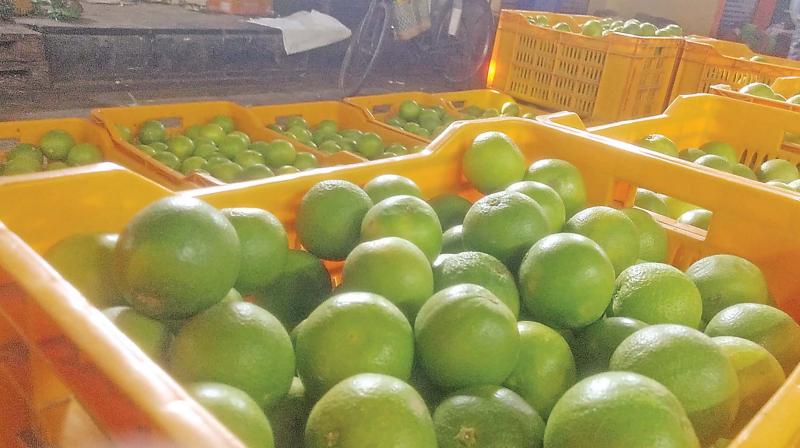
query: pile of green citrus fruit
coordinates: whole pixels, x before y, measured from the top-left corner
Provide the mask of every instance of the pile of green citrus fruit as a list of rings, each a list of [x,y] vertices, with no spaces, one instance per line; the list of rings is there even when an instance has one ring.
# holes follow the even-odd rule
[[[785,102],[796,105],[800,105],[800,93],[797,94],[787,99],[787,98],[775,92],[772,87],[766,84],[757,82],[755,83],[751,83],[739,89],[739,92],[745,94],[777,101]]]
[[[564,22],[550,23],[550,19],[544,15],[528,16],[528,23],[543,27],[548,27],[558,31],[571,32],[594,37],[604,36],[613,33],[620,33],[643,37],[682,37],[684,33],[681,27],[675,24],[671,24],[659,29],[658,27],[648,22],[642,22],[636,19],[631,19],[624,21],[620,19],[612,18],[592,19],[587,21],[580,25],[579,29],[573,29],[568,23]]]
[[[401,103],[397,110],[397,114],[389,117],[385,120],[387,124],[427,139],[434,138],[443,132],[452,122],[456,121],[457,118],[451,115],[441,106],[426,106],[420,105],[416,100],[406,100]]]
[[[455,193],[428,198],[413,180],[397,175],[381,175],[360,186],[344,180],[325,180],[309,188],[300,202],[293,223],[300,249],[291,248],[284,225],[268,211],[249,208],[216,209],[196,198],[176,196],[157,201],[139,212],[119,235],[83,235],[66,239],[47,252],[46,258],[144,351],[186,385],[188,391],[249,447],[364,448],[368,447],[639,448],[659,446],[700,448],[733,437],[775,392],[800,359],[800,327],[785,312],[771,306],[768,286],[760,268],[742,257],[723,254],[701,258],[684,271],[667,264],[667,232],[644,210],[589,206],[582,173],[568,161],[547,158],[529,165],[513,140],[499,132],[477,135],[462,159],[462,174],[482,196],[474,203]],[[323,261],[342,262],[341,278],[334,282]]]
[[[470,120],[483,118],[506,117],[519,117],[532,119],[536,116],[530,113],[520,114],[520,109],[518,103],[511,101],[503,103],[499,110],[494,108],[482,108],[476,105],[468,105],[459,110],[465,120]]]
[[[753,180],[759,181],[775,187],[793,191],[800,191],[800,172],[795,164],[783,159],[772,159],[764,161],[754,172],[749,166],[739,162],[739,156],[735,148],[726,142],[718,141],[710,141],[697,148],[688,148],[680,150],[674,141],[662,134],[651,134],[633,143],[640,147],[691,162],[720,171]]]
[[[5,161],[0,161],[0,175],[7,176],[45,171],[51,171],[70,167],[102,162],[104,160],[102,151],[95,145],[90,143],[77,143],[74,137],[64,130],[54,129],[44,134],[39,142],[38,146],[28,143],[19,143],[5,153]]]
[[[316,156],[308,152],[298,152],[289,141],[277,139],[271,142],[261,141],[252,141],[249,135],[236,129],[235,121],[230,116],[218,115],[205,124],[189,126],[179,134],[170,136],[162,122],[154,120],[145,121],[139,125],[135,142],[139,150],[167,167],[185,174],[200,171],[205,172],[217,179],[227,183],[271,177],[276,175],[289,174],[315,168],[319,166]],[[123,126],[118,126],[118,130],[126,141],[133,142],[131,130]]]
[[[396,143],[387,144],[380,135],[373,132],[366,132],[356,129],[340,129],[335,120],[321,120],[313,129],[302,116],[288,117],[283,124],[275,123],[268,125],[270,129],[279,132],[308,146],[315,148],[324,153],[329,154],[345,151],[360,155],[370,160],[388,158],[421,151],[425,147],[420,145],[409,148],[402,144]]]

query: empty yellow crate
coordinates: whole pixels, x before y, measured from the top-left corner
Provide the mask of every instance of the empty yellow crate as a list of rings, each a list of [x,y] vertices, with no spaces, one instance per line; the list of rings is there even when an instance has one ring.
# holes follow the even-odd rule
[[[628,143],[632,143],[651,134],[662,134],[675,141],[680,149],[698,147],[710,141],[722,141],[730,144],[737,150],[740,162],[756,170],[764,161],[777,158],[785,159],[800,166],[800,148],[784,142],[786,133],[800,134],[800,121],[795,113],[784,110],[710,94],[697,94],[678,97],[662,115],[588,128],[590,133]],[[542,121],[584,130],[587,128],[575,114],[559,113],[538,118]],[[675,162],[702,169],[721,177],[737,177],[726,173],[680,160]],[[646,151],[634,146],[629,146],[634,150]]]
[[[424,146],[429,142],[422,137],[411,134],[390,126],[386,127],[370,121],[362,109],[351,104],[335,101],[316,102],[255,106],[248,108],[264,126],[275,123],[283,123],[287,118],[295,116],[303,117],[312,128],[324,120],[335,120],[341,129],[354,129],[366,132],[373,132],[380,136],[386,146],[396,142],[410,149],[416,146]],[[363,161],[367,160],[358,154],[346,153]]]
[[[528,18],[539,14],[548,16],[551,24],[561,20],[569,24],[574,31],[579,31],[579,25],[592,18],[588,16],[563,16],[534,12],[502,11],[500,17],[488,79],[487,86],[504,92],[519,100],[552,110],[575,112],[592,123],[605,123],[661,113],[666,105],[683,39],[670,37],[639,37],[615,33],[602,37],[592,37],[529,24]]]
[[[419,185],[427,198],[446,193],[456,193],[472,198],[479,196],[464,180],[460,168],[463,155],[478,134],[489,131],[503,131],[518,143],[528,162],[545,158],[560,158],[575,164],[584,175],[590,205],[631,206],[638,186],[689,200],[715,213],[708,233],[697,234],[663,220],[670,239],[669,262],[682,269],[707,254],[730,253],[750,259],[764,271],[777,304],[797,319],[800,315],[800,238],[795,224],[800,218],[800,205],[794,195],[735,178],[710,175],[706,170],[635,149],[612,140],[523,119],[497,119],[455,123],[423,153],[400,158],[303,173],[288,180],[274,178],[251,183],[180,192],[203,199],[217,207],[259,207],[276,214],[292,235],[297,207],[307,189],[324,179],[345,179],[362,185],[379,174],[393,173],[409,177]],[[62,238],[80,232],[119,231],[140,208],[170,193],[128,172],[103,166],[80,174],[72,173],[42,182],[0,182],[0,194],[29,202],[37,201],[37,207],[21,209],[6,202],[0,203],[0,219],[8,228],[0,226],[0,264],[28,294],[21,299],[37,305],[56,325],[50,331],[84,351],[83,364],[96,367],[118,383],[125,392],[136,377],[137,399],[130,404],[142,415],[154,418],[159,396],[152,392],[173,384],[154,364],[138,359],[142,355],[105,321],[38,256],[20,241],[41,252]],[[790,447],[799,426],[795,416],[800,408],[800,370],[795,371],[784,386],[730,446],[734,448]],[[186,427],[183,436],[200,439],[211,431],[210,427]],[[109,409],[99,406],[87,406],[88,412],[100,420]],[[144,366],[133,373],[125,362],[135,360]],[[102,334],[85,335],[85,326],[104,329]],[[74,362],[73,357],[53,360],[63,367]],[[48,276],[43,289],[37,273]],[[13,322],[26,326],[20,315]],[[209,446],[210,440],[191,446]],[[189,417],[177,411],[174,418]],[[216,447],[233,446],[218,441]],[[84,399],[83,404],[98,404]]]
[[[710,88],[711,93],[736,99],[741,101],[745,101],[771,107],[779,108],[796,112],[800,112],[800,105],[795,104],[782,101],[769,99],[752,95],[741,93],[727,85],[718,84]],[[771,86],[774,92],[788,99],[800,93],[800,76],[798,77],[784,77],[776,79]]]
[[[117,128],[118,125],[128,126],[135,136],[140,124],[149,120],[161,121],[165,126],[169,135],[176,135],[189,126],[206,123],[218,115],[228,115],[235,121],[236,129],[247,133],[253,141],[272,141],[276,139],[286,139],[282,135],[266,128],[245,108],[234,103],[221,101],[125,107],[94,109],[91,114],[98,120],[103,123],[114,141],[118,151],[126,157],[136,159],[151,170],[159,173],[160,179],[165,179],[164,184],[182,189],[224,184],[210,175],[199,173],[193,173],[187,176],[164,165],[138,150],[135,145],[124,140]],[[296,142],[294,144],[298,151],[309,152],[315,155],[322,166],[327,166],[361,162],[362,159],[344,154],[333,157]]]
[[[685,43],[676,74],[671,96],[673,98],[683,94],[708,93],[712,85],[725,84],[737,89],[754,82],[770,84],[780,77],[800,76],[800,62],[771,56],[762,56],[766,62],[754,62],[749,59],[757,55],[744,44],[707,38],[688,38]]]

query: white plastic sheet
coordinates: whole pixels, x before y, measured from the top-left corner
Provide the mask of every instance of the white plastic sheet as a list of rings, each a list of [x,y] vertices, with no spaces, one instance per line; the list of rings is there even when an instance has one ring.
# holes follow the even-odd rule
[[[351,30],[344,25],[335,18],[315,10],[310,11],[301,11],[282,18],[253,18],[248,20],[249,23],[278,29],[282,31],[283,40],[286,53],[290,55],[329,45],[346,39],[351,36]]]

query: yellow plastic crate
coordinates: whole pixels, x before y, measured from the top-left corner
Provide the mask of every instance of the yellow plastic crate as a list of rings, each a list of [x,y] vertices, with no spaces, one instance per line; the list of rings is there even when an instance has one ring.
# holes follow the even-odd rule
[[[774,100],[747,94],[741,93],[727,85],[718,84],[710,87],[710,91],[714,94],[752,103],[788,110],[795,112],[800,112],[800,105],[790,103],[778,100]],[[772,90],[788,99],[795,95],[800,94],[800,77],[783,77],[775,80],[772,84]]]
[[[5,447],[58,446],[106,446],[111,443],[126,446],[244,447],[237,439],[187,395],[185,391],[132,343],[76,290],[43,261],[29,245],[0,223],[0,271],[5,272],[0,281],[0,411],[3,423],[0,427],[0,445]],[[35,243],[41,250],[69,234],[121,227],[142,204],[173,193],[140,176],[109,163],[105,163],[37,177],[17,176],[0,179],[0,188],[9,198],[18,192],[23,195],[13,201],[1,201],[4,208],[20,216],[27,210],[40,209],[22,227],[29,230],[28,243]],[[92,203],[101,189],[117,196],[117,201],[104,203],[101,213]],[[60,221],[52,221],[59,213],[45,218],[44,210],[51,207],[61,208]]]
[[[588,131],[593,134],[628,143],[632,143],[650,134],[662,134],[673,140],[679,148],[698,147],[710,141],[722,141],[730,144],[737,150],[739,161],[753,169],[757,169],[766,160],[782,158],[800,166],[800,148],[784,142],[786,133],[800,134],[800,121],[795,113],[777,108],[773,108],[721,96],[706,94],[697,94],[678,97],[662,115],[587,128],[576,114],[560,113],[538,117],[541,121]],[[737,176],[677,159],[669,158],[685,165],[702,169],[719,177],[733,178]],[[637,151],[646,151],[634,146],[628,146]]]
[[[682,269],[702,257],[723,252],[749,258],[764,271],[776,303],[796,319],[800,316],[800,237],[794,225],[800,218],[800,205],[794,195],[735,178],[709,175],[706,170],[652,154],[643,153],[613,140],[517,118],[454,123],[426,152],[392,160],[386,160],[303,173],[288,180],[274,178],[249,183],[182,192],[203,199],[217,207],[259,207],[273,212],[292,234],[297,207],[303,195],[313,184],[326,179],[345,179],[362,185],[378,174],[393,173],[409,177],[419,184],[426,198],[449,192],[472,198],[479,196],[464,180],[460,168],[463,155],[478,134],[488,131],[503,131],[518,143],[528,162],[544,158],[560,158],[575,164],[585,176],[589,205],[631,206],[637,187],[647,188],[691,201],[714,212],[709,232],[696,233],[662,220],[670,239],[669,262]],[[138,383],[136,408],[148,417],[155,407],[140,407],[165,384],[172,384],[157,367],[132,372],[118,363],[140,353],[107,323],[101,323],[96,310],[68,286],[32,250],[15,250],[23,242],[41,252],[63,237],[80,232],[119,231],[138,210],[168,192],[128,172],[104,168],[79,175],[72,173],[42,182],[0,182],[0,193],[26,201],[40,201],[40,207],[22,209],[4,202],[0,203],[0,220],[8,226],[0,228],[0,266],[12,275],[28,293],[27,300],[38,305],[58,325],[51,330],[85,350],[84,363],[101,365],[103,371],[122,384],[129,385],[129,375],[147,372],[148,383]],[[800,369],[796,371],[732,444],[732,448],[793,447],[799,425],[795,418],[800,408]],[[93,347],[97,339],[83,334],[86,320],[106,330],[103,343],[115,356]],[[51,289],[41,291],[39,279],[18,267],[22,263],[49,276]],[[86,406],[90,414],[99,420],[107,408]],[[209,428],[185,428],[200,439]],[[54,360],[69,367],[74,358]],[[18,257],[4,256],[10,251]],[[66,202],[67,196],[79,199]],[[20,316],[14,321],[23,326]],[[231,446],[220,442],[217,447]]]
[[[469,106],[476,106],[482,109],[495,109],[499,112],[504,104],[508,102],[514,102],[518,104],[520,112],[520,116],[526,114],[540,115],[547,112],[544,110],[536,107],[518,103],[513,97],[504,93],[491,89],[478,89],[472,90],[439,93],[435,94],[442,99],[453,109],[460,111]]]
[[[147,158],[143,158],[141,154],[132,154],[126,151],[120,151],[109,136],[105,128],[85,119],[77,118],[54,119],[0,122],[0,150],[13,147],[17,143],[26,143],[38,145],[43,135],[54,129],[60,129],[69,133],[77,142],[94,144],[102,151],[104,160],[119,164],[166,186],[173,189],[184,188],[189,184],[185,179],[181,179],[174,176],[165,176],[162,170],[154,166],[154,160]],[[34,178],[43,174],[41,172],[23,175],[29,178]]]
[[[441,98],[434,94],[430,94],[422,92],[402,92],[368,96],[348,97],[343,102],[359,107],[367,117],[375,123],[385,128],[404,134],[409,137],[417,138],[421,138],[427,142],[429,140],[406,131],[392,126],[385,123],[387,119],[397,114],[401,103],[408,100],[415,100],[420,106],[427,107],[442,107],[449,114],[453,116],[457,119],[463,117],[458,111],[452,108]]]
[[[685,94],[708,93],[712,85],[725,84],[737,89],[754,82],[770,84],[780,77],[800,76],[800,62],[771,56],[763,56],[766,62],[755,62],[748,59],[757,55],[744,44],[707,38],[687,38],[682,52],[670,98]]]
[[[264,126],[275,123],[282,123],[288,118],[294,116],[303,117],[313,128],[323,120],[335,120],[341,129],[355,129],[367,132],[372,132],[380,136],[387,146],[393,143],[399,143],[410,149],[415,146],[427,146],[428,140],[416,135],[408,133],[390,126],[381,126],[369,120],[361,108],[354,105],[336,101],[317,102],[256,106],[248,108]],[[345,153],[362,161],[367,161],[362,156],[345,151]]]
[[[115,143],[117,151],[128,158],[134,159],[160,176],[156,181],[164,180],[165,185],[179,189],[196,188],[200,186],[224,185],[224,183],[204,173],[193,173],[188,176],[169,168],[138,150],[134,145],[123,140],[116,126],[121,125],[129,127],[136,136],[139,125],[148,120],[162,121],[167,129],[168,135],[175,135],[191,125],[205,124],[217,115],[228,115],[235,121],[237,129],[249,134],[253,141],[271,141],[277,139],[286,139],[283,135],[265,128],[247,109],[234,103],[221,101],[172,104],[94,109],[91,114],[105,126]],[[298,151],[309,152],[315,155],[322,166],[331,166],[360,162],[364,160],[348,154],[329,156],[305,145],[293,143]]]
[[[683,39],[671,37],[639,37],[615,33],[602,37],[593,37],[555,30],[530,24],[527,18],[542,14],[549,17],[551,24],[561,21],[568,23],[574,31],[579,31],[578,26],[592,17],[586,16],[564,16],[535,12],[502,11],[489,70],[487,86],[504,92],[519,100],[547,109],[573,111],[592,123],[604,123],[661,113],[667,102]]]

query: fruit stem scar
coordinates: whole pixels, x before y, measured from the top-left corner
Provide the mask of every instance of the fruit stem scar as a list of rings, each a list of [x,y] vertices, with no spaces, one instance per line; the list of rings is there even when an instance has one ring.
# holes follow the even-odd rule
[[[457,440],[462,446],[469,447],[474,447],[477,443],[475,429],[471,427],[461,427],[459,433],[455,436],[455,440]]]

